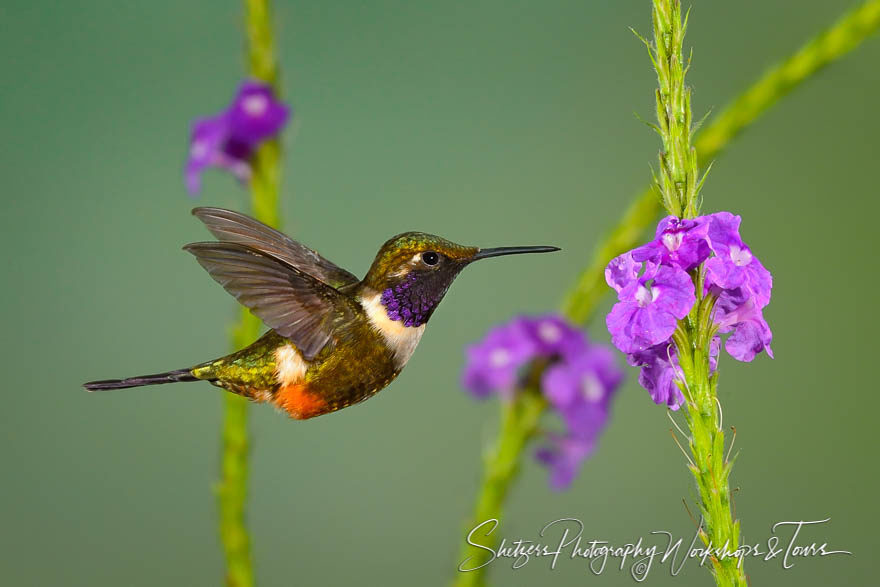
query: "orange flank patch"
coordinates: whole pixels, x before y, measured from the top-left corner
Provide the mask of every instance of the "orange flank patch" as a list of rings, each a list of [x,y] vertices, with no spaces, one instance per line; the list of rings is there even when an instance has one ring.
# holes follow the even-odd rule
[[[285,385],[279,388],[275,396],[275,404],[286,411],[293,419],[306,419],[320,415],[328,411],[326,403],[320,396],[308,391],[305,384],[300,383],[296,384]]]

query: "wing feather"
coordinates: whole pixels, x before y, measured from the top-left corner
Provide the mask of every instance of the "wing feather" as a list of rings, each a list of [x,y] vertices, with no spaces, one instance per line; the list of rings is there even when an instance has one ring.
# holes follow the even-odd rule
[[[222,287],[256,315],[268,326],[293,342],[307,360],[311,360],[330,340],[336,327],[352,319],[354,315],[348,299],[333,287],[265,252],[240,243],[224,242],[206,242],[186,245],[184,249],[193,254],[197,260]]]
[[[205,224],[208,229],[218,240],[242,244],[280,260],[301,272],[305,273],[334,288],[340,288],[358,282],[357,277],[326,259],[313,250],[292,239],[286,235],[252,218],[234,211],[212,207],[198,207],[191,212]]]

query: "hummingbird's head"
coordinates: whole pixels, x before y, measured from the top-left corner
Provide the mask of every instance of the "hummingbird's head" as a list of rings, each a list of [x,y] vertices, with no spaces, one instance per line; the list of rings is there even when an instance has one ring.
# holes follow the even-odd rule
[[[380,249],[362,284],[379,295],[379,300],[389,320],[402,322],[404,326],[418,327],[426,323],[454,280],[463,268],[476,260],[503,255],[557,251],[557,247],[542,246],[532,247],[506,247],[485,249],[457,244],[437,236],[416,232],[407,232],[389,239]]]

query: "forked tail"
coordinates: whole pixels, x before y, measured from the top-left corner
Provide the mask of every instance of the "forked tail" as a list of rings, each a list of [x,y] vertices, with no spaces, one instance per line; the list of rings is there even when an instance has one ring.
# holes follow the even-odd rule
[[[194,381],[201,380],[192,374],[191,369],[181,369],[158,374],[147,375],[122,379],[101,380],[85,383],[84,386],[88,391],[113,390],[129,388],[150,385]]]

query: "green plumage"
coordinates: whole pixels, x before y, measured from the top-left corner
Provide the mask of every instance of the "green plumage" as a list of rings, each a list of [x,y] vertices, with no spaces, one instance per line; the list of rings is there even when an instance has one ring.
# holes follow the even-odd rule
[[[201,380],[206,380],[235,393],[249,397],[253,391],[262,390],[273,392],[277,389],[275,350],[288,342],[271,330],[247,347],[230,355],[202,364],[191,369],[192,375]]]
[[[401,372],[394,362],[393,355],[375,329],[371,328],[365,315],[363,319],[354,322],[338,332],[338,337],[308,364],[302,384],[310,392],[320,397],[326,405],[326,412],[334,411],[367,399],[388,385]],[[289,340],[270,330],[248,347],[219,359],[202,364],[190,370],[193,376],[243,396],[266,401],[274,401],[280,387],[276,354],[281,347],[293,344]]]

